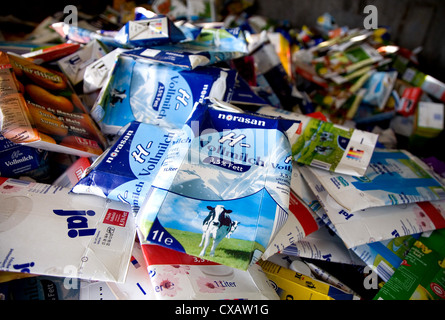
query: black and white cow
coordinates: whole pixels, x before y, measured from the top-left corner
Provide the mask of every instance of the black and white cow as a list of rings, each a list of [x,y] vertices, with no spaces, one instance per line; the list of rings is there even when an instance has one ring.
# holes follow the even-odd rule
[[[237,228],[240,223],[239,221],[232,221],[231,223],[231,227],[229,233],[225,236],[228,238],[230,238],[233,233]]]
[[[126,91],[125,89],[123,90],[122,91],[115,88],[113,88],[111,92],[111,98],[110,105],[114,107],[116,103],[120,102],[121,104],[123,101],[127,96],[125,93]]]
[[[207,207],[210,211],[208,216],[204,219],[202,229],[203,232],[201,242],[198,247],[203,247],[199,255],[200,256],[204,256],[207,248],[210,243],[210,239],[213,238],[213,242],[210,253],[210,256],[214,256],[216,247],[217,247],[224,237],[229,236],[234,232],[237,227],[239,223],[238,221],[232,221],[229,215],[232,211],[225,209],[223,205],[216,205],[214,208],[210,206]]]

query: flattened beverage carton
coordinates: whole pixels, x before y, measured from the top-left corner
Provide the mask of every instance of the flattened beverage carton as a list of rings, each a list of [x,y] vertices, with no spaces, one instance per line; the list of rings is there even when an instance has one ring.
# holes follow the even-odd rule
[[[314,278],[281,266],[269,261],[261,261],[259,263],[274,287],[281,300],[355,300],[359,298],[353,294],[341,290],[334,286]]]
[[[136,47],[143,47],[171,43],[176,43],[185,40],[185,36],[180,29],[176,27],[174,23],[166,16],[159,15],[157,16],[128,22],[119,30],[115,36],[115,40],[123,46]]]
[[[265,115],[280,116],[284,118],[293,120],[297,127],[290,137],[292,149],[293,160],[299,163],[308,165],[327,171],[339,173],[347,175],[361,176],[365,173],[372,157],[377,141],[378,136],[372,133],[342,126],[333,123],[297,113],[275,108],[268,106],[260,107],[257,112]]]
[[[302,258],[313,259],[338,263],[354,265],[363,265],[363,263],[356,255],[346,248],[341,238],[326,225],[315,232],[309,235],[302,240],[296,242],[283,249],[280,253]]]
[[[195,104],[203,101],[208,97],[214,97],[228,102],[231,97],[237,74],[234,70],[212,67],[203,67],[192,70],[185,70],[181,68],[154,63],[147,59],[124,53],[119,55],[107,83],[102,89],[91,112],[92,116],[98,123],[105,134],[116,134],[123,127],[132,121],[136,121],[168,127],[181,128],[192,112]]]
[[[223,265],[201,258],[192,256],[157,245],[145,243],[142,247],[147,266],[147,274],[146,278],[151,282],[155,298],[164,300],[168,299],[173,300],[179,299],[190,300],[217,300],[221,299],[250,300],[278,300],[278,297],[265,274],[262,271],[260,265],[254,264],[245,271]]]
[[[171,143],[179,129],[170,129],[154,125],[132,121],[126,128],[114,144],[108,149],[90,166],[81,179],[71,190],[75,193],[80,193],[91,194],[117,201],[121,201],[130,204],[136,212],[138,210],[144,198],[167,155],[167,151]]]
[[[351,176],[343,174],[337,174],[324,170],[307,166],[302,171],[303,175],[307,170],[311,172],[329,195],[328,199],[333,204],[346,210],[348,214],[357,211],[369,208],[397,205],[428,201],[445,200],[445,187],[435,172],[419,159],[406,150],[376,149],[373,154],[368,168],[363,176]]]
[[[129,55],[141,56],[154,62],[164,64],[180,67],[186,69],[193,69],[200,66],[208,66],[222,61],[226,61],[242,57],[243,55],[247,54],[247,42],[245,38],[244,33],[241,29],[237,28],[233,29],[221,29],[203,28],[197,38],[192,41],[185,41],[171,45],[164,45],[147,48],[145,47],[135,49],[128,52]]]
[[[419,238],[421,234],[417,234],[398,237],[391,239],[382,241],[378,241],[362,245],[357,246],[351,249],[360,259],[376,272],[379,277],[385,282],[389,280],[400,265],[408,253],[412,246]]]
[[[221,106],[231,106],[214,101],[208,105],[201,105],[193,114],[183,129],[183,136],[176,136],[144,202],[137,216],[137,225],[143,239],[194,256],[199,256],[218,263],[245,270],[261,256],[271,241],[287,220],[288,214],[290,180],[292,171],[290,147],[286,132],[293,129],[293,122],[281,119],[263,117],[252,114],[223,111]]]
[[[286,222],[264,253],[263,259],[266,259],[270,256],[285,249],[288,246],[298,242],[319,229],[320,227],[315,214],[310,207],[303,203],[293,191],[290,192],[289,209],[290,214]]]
[[[297,169],[304,175],[305,179],[324,210],[323,222],[329,223],[345,244],[348,249],[365,244],[423,232],[438,229],[445,228],[444,200],[425,201],[420,196],[426,197],[428,193],[421,190],[422,182],[425,187],[429,184],[433,187],[432,179],[414,179],[415,177],[408,179],[409,176],[399,177],[391,172],[392,183],[378,183],[372,188],[372,179],[368,180],[369,186],[359,195],[377,204],[377,200],[386,201],[397,199],[397,195],[389,193],[386,197],[382,192],[378,193],[380,188],[389,190],[403,190],[400,197],[413,202],[406,203],[389,203],[354,211],[350,211],[341,205],[337,199],[346,201],[346,199],[337,196],[333,190],[331,195],[324,185],[308,167],[301,166]],[[337,179],[345,184],[341,187],[348,187],[347,183],[355,184],[353,181],[347,182],[348,176],[343,179],[340,175],[330,181]],[[373,167],[378,164],[383,167],[384,163],[376,156],[369,167]],[[366,181],[365,177],[351,177],[361,181]],[[411,196],[417,192],[421,193],[418,198]],[[388,170],[394,170],[394,167],[387,166]],[[373,198],[372,192],[377,196]],[[377,177],[375,181],[380,181]],[[380,153],[377,149],[376,154]]]
[[[76,52],[61,59],[57,61],[58,66],[64,73],[71,82],[73,86],[77,86],[83,80],[86,69],[88,65],[92,64],[103,57],[107,54],[109,50],[104,44],[97,40],[93,40],[87,45],[83,47]]]
[[[414,242],[411,248],[398,267],[391,278],[387,281],[374,298],[374,300],[445,300],[445,247],[444,243],[445,235],[445,228],[431,232],[425,232]]]
[[[13,179],[0,178],[0,271],[28,273],[42,275],[66,277],[71,285],[70,278],[90,280],[123,282],[127,272],[135,235],[134,217],[131,212],[129,206],[121,202],[112,201],[91,195],[77,195],[70,193],[68,188],[62,188],[57,186]]]

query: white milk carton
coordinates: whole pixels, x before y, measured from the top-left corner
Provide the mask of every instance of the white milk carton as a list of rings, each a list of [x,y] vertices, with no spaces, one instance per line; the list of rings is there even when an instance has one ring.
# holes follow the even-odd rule
[[[174,300],[178,299],[189,300],[217,300],[221,299],[252,300],[278,300],[278,297],[274,289],[258,264],[254,264],[246,270],[241,270],[216,263],[197,257],[191,256],[181,252],[156,245],[145,243],[142,247],[147,265],[148,273],[147,279],[151,281],[155,297],[162,300]]]
[[[70,193],[68,188],[33,182],[4,178],[0,178],[0,270],[55,276],[66,277],[68,286],[71,278],[79,278],[89,280],[124,282],[135,237],[135,222],[129,205],[120,202],[107,200],[93,195],[77,195]]]

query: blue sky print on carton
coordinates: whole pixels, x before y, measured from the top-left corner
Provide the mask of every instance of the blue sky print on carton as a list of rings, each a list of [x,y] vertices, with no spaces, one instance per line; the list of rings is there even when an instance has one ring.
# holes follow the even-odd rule
[[[183,197],[173,193],[168,193],[162,206],[161,211],[157,214],[161,224],[166,228],[179,229],[190,232],[201,233],[203,221],[209,213],[208,205],[213,207],[219,204],[223,205],[227,209],[232,210],[230,216],[232,220],[240,221],[240,225],[237,228],[237,232],[233,234],[233,238],[251,241],[256,241],[264,247],[268,245],[274,223],[277,208],[277,204],[264,189],[250,196],[242,198],[226,201],[204,201],[187,197]],[[170,214],[173,212],[180,212],[180,215]],[[258,215],[252,215],[254,211]]]
[[[188,121],[194,137],[189,144],[188,151],[183,154],[183,159],[177,168],[161,168],[160,173],[153,183],[153,187],[138,215],[139,227],[151,221],[152,225],[144,231],[145,239],[193,255],[201,255],[206,259],[245,270],[265,249],[275,234],[287,219],[290,179],[292,172],[290,146],[285,131],[293,122],[285,120],[282,125],[278,119],[267,118],[256,115],[233,113],[200,106]],[[205,240],[212,224],[206,224],[207,217],[214,222],[214,230],[223,228],[225,219],[230,218],[230,224],[238,223],[229,238],[222,238],[213,249],[211,236],[207,252]],[[175,171],[170,177],[169,184],[165,184],[165,177],[161,180],[162,170]],[[225,213],[218,221],[213,219],[218,206],[222,206]],[[227,251],[231,251],[237,261],[230,260],[227,256]],[[230,248],[237,248],[232,250],[223,244],[231,242]],[[214,231],[217,239],[218,231]],[[204,245],[199,246],[202,240]]]
[[[146,59],[127,55],[124,53],[119,56],[109,81],[92,112],[93,116],[105,133],[115,134],[123,127],[132,121],[136,121],[169,127],[181,128],[190,115],[196,103],[203,102],[206,97],[214,97],[223,101],[229,101],[232,95],[237,75],[237,71],[215,67],[203,67],[192,70],[186,70],[176,67],[153,63]]]

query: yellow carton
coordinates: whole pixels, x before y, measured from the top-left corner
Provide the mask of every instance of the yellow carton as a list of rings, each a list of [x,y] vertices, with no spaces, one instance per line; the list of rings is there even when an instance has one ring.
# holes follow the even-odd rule
[[[257,262],[262,268],[266,275],[269,279],[280,297],[281,300],[352,300],[356,298],[354,295],[346,293],[339,289],[326,283],[304,275],[289,269],[280,266],[269,261],[261,261]]]

